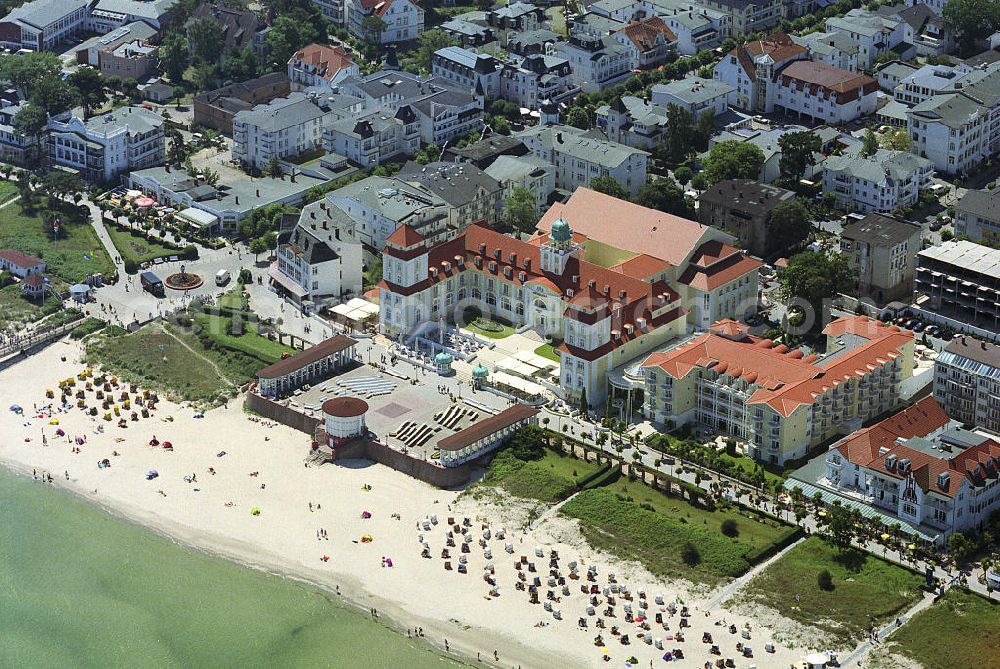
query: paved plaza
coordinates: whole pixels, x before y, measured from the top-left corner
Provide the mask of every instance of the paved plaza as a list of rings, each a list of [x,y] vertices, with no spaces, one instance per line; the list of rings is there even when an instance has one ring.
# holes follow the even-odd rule
[[[367,339],[359,342],[355,350],[362,362],[358,366],[329,378],[290,398],[293,408],[320,418],[323,401],[339,396],[357,397],[370,404],[366,419],[368,429],[381,441],[421,459],[430,460],[438,441],[510,406],[510,401],[486,391],[475,391],[469,383],[458,376],[442,377],[404,361],[391,362],[391,357],[382,344]],[[368,364],[369,353],[373,364]]]

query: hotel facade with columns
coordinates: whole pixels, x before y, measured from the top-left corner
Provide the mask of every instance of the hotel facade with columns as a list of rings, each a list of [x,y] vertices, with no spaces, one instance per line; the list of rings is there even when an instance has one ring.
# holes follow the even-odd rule
[[[458,321],[469,308],[493,318],[537,330],[555,343],[560,359],[561,387],[566,399],[577,399],[584,394],[591,405],[604,401],[608,391],[608,372],[687,333],[695,324],[689,317],[733,315],[744,305],[756,306],[758,268],[762,265],[727,244],[732,239],[720,231],[581,188],[566,204],[553,207],[540,222],[538,234],[525,242],[502,234],[482,224],[472,224],[450,241],[433,245],[413,229],[404,225],[389,237],[383,253],[383,280],[380,284],[381,328],[390,337],[404,338],[425,322]],[[634,233],[631,239],[601,238],[601,226],[594,224],[600,217]],[[574,232],[574,221],[578,221],[588,232]],[[640,250],[663,251],[660,258]],[[641,236],[653,235],[653,244],[642,241]]]

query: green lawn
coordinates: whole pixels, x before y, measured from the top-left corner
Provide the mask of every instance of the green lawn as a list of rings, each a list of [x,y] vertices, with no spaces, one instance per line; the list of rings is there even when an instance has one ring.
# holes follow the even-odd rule
[[[257,334],[256,324],[245,321],[243,334],[237,336],[230,333],[231,318],[201,313],[194,317],[201,329],[200,334],[205,335],[220,346],[256,357],[262,362],[261,366],[272,363],[280,359],[283,352],[289,350],[286,346]]]
[[[130,380],[189,401],[204,402],[216,401],[220,394],[231,387],[199,357],[191,353],[175,339],[155,326],[147,326],[135,333],[112,337],[98,335],[96,339],[90,339],[87,348],[87,361]],[[207,353],[194,336],[184,340],[195,350],[203,354]]]
[[[716,454],[720,462],[728,462],[732,467],[737,468],[749,475],[754,473],[757,467],[762,464],[755,461],[751,458],[744,456],[732,456],[723,451]],[[785,477],[775,473],[766,467],[762,467],[766,481],[773,486],[774,483],[784,483]]]
[[[42,305],[35,301],[29,300],[23,296],[20,284],[12,284],[0,289],[0,329],[14,322],[26,323],[35,321],[47,315],[58,311],[61,307],[61,303],[53,297],[48,297]]]
[[[918,662],[926,669],[981,669],[1000,667],[1000,605],[964,589],[952,588],[939,601],[919,613],[890,638],[891,650],[906,656]]]
[[[514,457],[509,449],[504,449],[497,454],[491,462],[484,479],[485,484],[500,486],[514,496],[537,500],[548,503],[557,503],[570,495],[577,489],[577,482],[597,472],[601,467],[552,450],[546,450],[543,459],[532,461],[524,461]]]
[[[560,355],[554,348],[552,344],[544,344],[533,350],[535,354],[553,361],[560,363],[561,359]]]
[[[0,203],[6,202],[18,194],[18,189],[14,183],[0,180]]]
[[[565,9],[562,5],[558,7],[552,7],[546,10],[546,13],[551,22],[552,31],[559,35],[566,35]]]
[[[638,561],[653,573],[664,578],[681,577],[710,585],[741,575],[776,545],[788,540],[797,529],[772,519],[766,519],[741,511],[737,506],[710,510],[695,506],[680,498],[668,496],[641,483],[621,478],[605,487],[582,491],[560,510],[566,515],[580,519],[583,534],[591,545],[606,550],[619,557]],[[699,556],[687,564],[682,558],[682,550],[688,542],[696,547]],[[723,521],[732,520],[736,522],[736,536],[725,536],[721,529]]]
[[[231,309],[243,311],[247,311],[249,307],[248,300],[241,287],[237,286],[231,290],[226,292],[218,298],[218,307],[225,309]]]
[[[59,239],[53,240],[50,231],[39,214],[27,215],[21,210],[20,201],[0,209],[0,248],[14,248],[42,258],[47,263],[47,272],[57,285],[77,283],[83,280],[86,274],[100,272],[106,277],[112,276],[115,270],[111,260],[90,224],[84,217],[80,216],[74,221],[70,221],[71,214],[63,214],[63,223]]]
[[[481,336],[492,339],[502,339],[512,335],[515,331],[513,327],[492,321],[486,321],[477,318],[465,326],[465,328]]]
[[[123,261],[131,261],[137,265],[147,262],[159,257],[167,257],[173,255],[180,255],[181,251],[152,240],[148,239],[141,235],[133,235],[128,231],[113,225],[106,225],[107,232]]]
[[[748,584],[738,596],[773,608],[786,617],[806,625],[815,627],[846,643],[863,638],[873,621],[880,624],[893,618],[921,598],[922,576],[868,554],[853,550],[841,556],[836,548],[820,537],[813,536],[787,553]],[[833,576],[833,591],[823,591],[818,587],[817,576],[825,568]]]

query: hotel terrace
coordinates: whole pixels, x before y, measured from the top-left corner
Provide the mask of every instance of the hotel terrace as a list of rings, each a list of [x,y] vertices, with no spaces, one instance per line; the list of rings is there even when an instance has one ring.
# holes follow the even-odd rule
[[[414,332],[421,324],[456,318],[456,310],[471,308],[519,327],[533,327],[559,344],[562,389],[568,399],[578,399],[584,391],[592,406],[606,397],[608,372],[688,332],[688,312],[732,316],[740,308],[756,309],[759,262],[728,245],[733,239],[717,229],[635,205],[582,188],[565,204],[553,206],[539,224],[539,234],[528,241],[514,239],[476,223],[449,241],[432,246],[414,229],[404,225],[388,238],[383,254],[384,279],[380,284],[381,327],[387,335],[401,337]]]
[[[837,319],[822,331],[828,337],[825,355],[811,354],[750,335],[745,324],[730,320],[717,321],[710,331],[670,351],[652,353],[641,366],[645,377],[645,412],[648,419],[672,427],[689,424],[746,440],[749,454],[756,459],[778,464],[805,456],[810,448],[836,435],[850,433],[860,428],[863,422],[898,407],[901,382],[913,373],[914,335],[860,316]]]
[[[825,477],[816,482],[818,486],[829,488],[848,499],[864,503],[914,529],[928,538],[941,541],[951,533],[979,527],[1000,504],[1000,444],[987,436],[962,429],[957,421],[952,421],[931,396],[891,417],[843,439],[825,457]]]

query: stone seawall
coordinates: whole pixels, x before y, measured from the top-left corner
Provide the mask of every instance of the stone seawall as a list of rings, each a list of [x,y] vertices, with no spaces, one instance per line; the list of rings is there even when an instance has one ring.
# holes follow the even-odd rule
[[[367,440],[361,440],[336,447],[335,459],[365,459],[377,462],[437,487],[448,488],[464,485],[469,481],[474,464],[469,462],[454,468],[436,465],[429,462],[411,457],[378,442]],[[264,417],[304,433],[311,440],[322,423],[321,418],[311,417],[291,407],[277,403],[252,392],[246,394],[246,407]],[[304,449],[308,449],[308,444],[304,444]]]
[[[252,392],[248,392],[246,398],[246,407],[251,410],[265,417],[309,435],[311,440],[322,419],[309,416],[291,407],[279,404]]]
[[[340,446],[335,449],[335,459],[365,459],[374,461],[440,488],[450,488],[466,484],[470,479],[472,468],[468,463],[452,468],[435,465],[429,462],[411,457],[378,442],[361,440]]]

